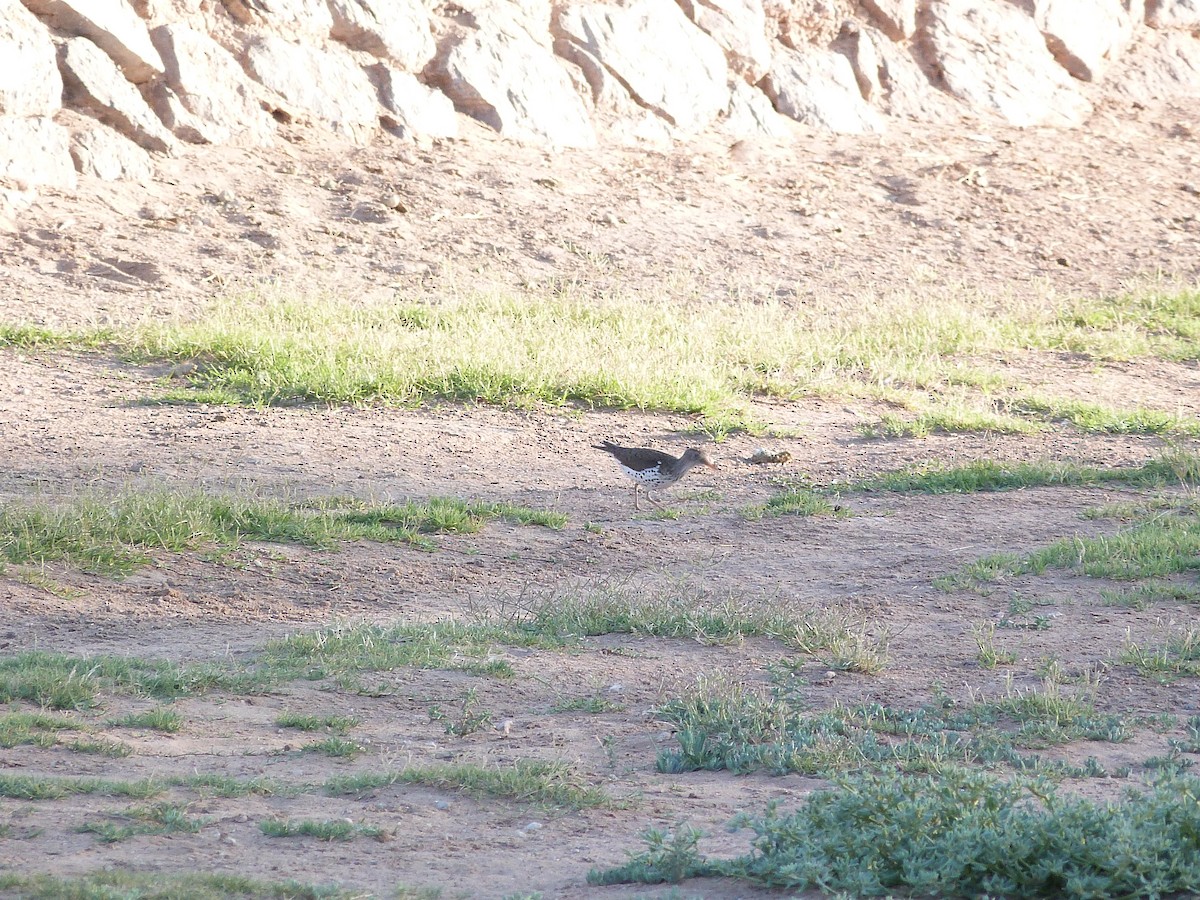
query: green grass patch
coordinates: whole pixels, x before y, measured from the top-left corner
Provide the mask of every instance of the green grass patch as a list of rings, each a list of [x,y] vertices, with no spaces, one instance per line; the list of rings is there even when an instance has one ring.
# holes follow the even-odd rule
[[[206,823],[202,820],[189,817],[185,806],[165,802],[148,806],[133,807],[110,815],[116,822],[88,822],[78,827],[78,831],[93,834],[105,843],[113,843],[144,835],[155,835],[179,832],[186,833],[196,833]]]
[[[182,726],[182,718],[179,713],[165,706],[159,706],[143,711],[130,713],[120,719],[113,721],[109,724],[119,727],[148,729],[173,734],[178,732]]]
[[[164,783],[156,780],[146,779],[131,782],[92,778],[41,777],[33,776],[9,775],[0,773],[0,795],[7,798],[28,800],[57,799],[72,795],[94,795],[128,797],[134,799],[148,799],[159,795],[165,791]]]
[[[602,788],[590,784],[566,762],[522,759],[510,765],[490,767],[465,764],[412,767],[400,771],[364,773],[331,778],[325,785],[325,792],[332,796],[353,796],[399,783],[420,785],[453,791],[477,798],[496,798],[531,804],[575,810],[611,806],[614,801]]]
[[[171,784],[190,788],[202,794],[226,798],[232,798],[250,796],[285,796],[303,792],[305,788],[286,784],[264,776],[242,779],[217,773],[194,773],[190,775],[171,779]]]
[[[134,360],[179,362],[189,365],[188,385],[210,400],[230,397],[252,405],[291,403],[413,404],[436,399],[511,404],[579,402],[604,407],[657,409],[698,415],[711,435],[754,426],[747,402],[754,394],[790,398],[813,394],[925,398],[926,428],[1019,428],[1020,417],[992,412],[990,422],[966,422],[958,395],[963,389],[988,390],[1004,381],[997,373],[965,366],[963,360],[1004,351],[1069,351],[1103,359],[1160,358],[1186,360],[1200,358],[1200,344],[1186,316],[1196,304],[1195,287],[1150,288],[1117,297],[1086,300],[989,298],[948,291],[941,295],[899,293],[803,304],[720,302],[676,286],[650,298],[643,292],[597,294],[580,285],[549,295],[442,291],[436,300],[371,302],[335,295],[301,295],[277,289],[217,298],[194,319],[150,322],[124,331],[70,335],[13,322],[0,331],[0,342],[15,346],[73,347],[110,341],[117,351]],[[177,385],[169,387],[171,400],[187,397]]]
[[[700,876],[727,876],[770,888],[864,896],[901,894],[914,896],[1095,897],[1159,897],[1200,891],[1200,780],[1186,777],[1163,780],[1146,792],[1130,792],[1122,802],[1105,804],[1060,794],[1044,784],[1008,784],[984,773],[948,770],[933,778],[890,774],[847,777],[832,788],[815,792],[792,814],[772,805],[761,815],[742,814],[732,824],[754,831],[753,851],[733,860],[705,860],[696,849],[700,833],[684,826],[671,835],[657,830],[647,834],[648,849],[617,869],[589,872],[590,884],[658,883]]]
[[[1066,422],[1085,433],[1098,434],[1170,435],[1200,436],[1200,420],[1153,409],[1143,408],[1122,409],[1081,401],[1069,401],[1029,396],[1025,396],[1007,403],[1009,410],[1019,415],[1036,417],[1047,421]]]
[[[1200,628],[1188,628],[1172,630],[1163,645],[1149,649],[1127,639],[1119,658],[1122,663],[1132,665],[1142,674],[1164,681],[1183,676],[1200,677]]]
[[[612,712],[617,712],[625,709],[623,705],[601,696],[566,698],[557,700],[550,708],[550,712],[555,713],[581,712],[595,715]]]
[[[246,672],[205,664],[183,667],[170,662],[111,656],[79,657],[42,651],[26,651],[14,656],[0,657],[0,702],[23,700],[54,709],[81,709],[96,705],[98,693],[102,690],[168,699],[218,688],[239,692],[261,689],[262,681]]]
[[[741,512],[745,518],[753,520],[787,515],[802,516],[831,516],[846,517],[852,515],[851,511],[838,504],[832,499],[810,488],[800,487],[791,487],[772,497],[764,504],[747,507]]]
[[[512,629],[565,645],[584,637],[614,634],[631,634],[673,638],[687,638],[712,644],[725,643],[749,637],[768,637],[790,642],[811,617],[804,614],[780,610],[778,605],[765,602],[749,602],[729,597],[712,596],[702,591],[680,589],[641,591],[619,585],[600,586],[519,601],[514,605],[496,610],[491,617]]]
[[[361,723],[361,719],[355,716],[302,714],[289,710],[285,710],[276,717],[275,724],[280,727],[293,728],[305,731],[328,731],[338,734],[344,734]]]
[[[823,777],[863,769],[929,772],[951,763],[1006,767],[1055,778],[1108,775],[1093,759],[1079,767],[1020,751],[1083,740],[1124,741],[1131,735],[1131,723],[1117,716],[1099,714],[1089,693],[1068,694],[1049,681],[1038,691],[1010,691],[1006,696],[946,710],[932,705],[906,710],[868,703],[810,714],[802,697],[780,690],[771,698],[737,684],[706,679],[693,692],[664,704],[657,715],[676,726],[677,749],[659,752],[657,769],[669,773],[702,770],[725,770],[740,773],[762,770],[775,774],[796,773]]]
[[[65,731],[82,731],[85,726],[73,719],[41,712],[11,712],[0,715],[0,748],[10,748],[20,745],[33,745],[45,748],[55,746],[59,741],[59,733]]]
[[[934,584],[943,589],[968,588],[1018,575],[1043,573],[1049,568],[1068,570],[1091,577],[1128,581],[1152,578],[1159,579],[1200,569],[1200,515],[1156,517],[1123,530],[1112,536],[1086,537],[1077,536],[1057,541],[1050,545],[1027,554],[996,554],[981,558],[950,575],[940,577]]]
[[[349,841],[359,837],[369,837],[379,840],[384,838],[383,830],[375,826],[364,825],[343,820],[291,820],[269,819],[260,823],[260,829],[266,835],[272,837],[290,837],[303,836],[312,837],[325,841]]]
[[[1101,468],[1066,462],[1000,462],[989,460],[973,461],[960,466],[949,466],[939,463],[921,465],[860,480],[846,487],[850,490],[937,494],[1003,491],[1032,487],[1119,484],[1137,487],[1161,487],[1200,484],[1200,454],[1174,449],[1140,466]]]
[[[309,743],[300,748],[304,752],[314,752],[333,757],[351,759],[361,754],[365,749],[360,743],[340,737],[332,736],[322,740]]]
[[[342,498],[325,498],[292,505],[277,500],[161,489],[79,497],[57,504],[45,502],[0,504],[0,559],[16,564],[39,564],[61,560],[93,573],[124,574],[150,561],[150,552],[157,550],[177,552],[212,545],[231,548],[244,541],[286,542],[331,549],[340,541],[370,540],[428,545],[423,535],[434,533],[475,533],[490,519],[557,528],[566,522],[562,514],[499,503],[442,498],[399,504],[373,504]]]
[[[40,874],[0,873],[0,891],[14,892],[24,900],[151,900],[298,900],[353,900],[362,896],[360,891],[307,885],[292,881],[264,882],[237,875],[210,873],[130,872],[106,868],[83,876],[69,878]]]

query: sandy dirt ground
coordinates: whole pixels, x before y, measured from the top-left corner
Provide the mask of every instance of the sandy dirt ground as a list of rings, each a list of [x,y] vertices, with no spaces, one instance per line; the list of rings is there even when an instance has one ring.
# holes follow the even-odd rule
[[[866,440],[859,426],[880,411],[867,402],[803,401],[759,410],[798,435],[768,441],[793,457],[783,468],[746,462],[763,440],[739,434],[711,447],[721,470],[696,472],[669,493],[676,520],[634,512],[628,482],[592,445],[604,438],[680,451],[689,444],[687,416],[589,410],[240,408],[144,405],[161,373],[106,356],[0,350],[0,500],[15,501],[166,484],[291,498],[348,495],[376,501],[458,495],[566,512],[562,530],[492,523],[475,535],[437,536],[435,551],[359,542],[323,552],[289,545],[245,545],[232,560],[169,553],[122,580],[57,566],[0,573],[0,650],[127,654],[185,662],[234,660],[281,636],[337,623],[460,620],[543,596],[611,590],[844,613],[875,636],[890,635],[889,664],[876,676],[835,672],[820,654],[804,658],[767,639],[723,644],[617,635],[587,639],[578,651],[495,650],[517,673],[511,680],[437,669],[380,673],[376,697],[300,682],[257,696],[207,695],[175,702],[185,725],[173,736],[106,724],[153,701],[115,696],[80,719],[134,752],[122,759],[23,744],[0,752],[0,774],[142,778],[206,772],[316,785],[338,774],[444,763],[560,760],[625,803],[578,813],[401,784],[342,799],[313,792],[227,799],[171,789],[205,825],[195,834],[144,835],[109,844],[76,829],[86,821],[120,821],[121,799],[83,795],[51,801],[0,800],[0,870],[77,875],[106,867],[168,872],[205,871],[341,885],[385,897],[400,884],[477,898],[540,891],[545,898],[664,896],[665,888],[587,887],[586,870],[621,863],[643,829],[686,820],[708,832],[701,849],[721,857],[745,851],[748,836],[723,829],[735,812],[795,803],[823,781],[797,776],[657,773],[654,758],[676,740],[655,709],[713,672],[766,691],[770,663],[793,659],[812,709],[863,701],[918,707],[940,690],[959,700],[1035,687],[1048,659],[1069,673],[1102,672],[1096,700],[1102,712],[1200,714],[1194,680],[1159,685],[1115,660],[1126,637],[1147,642],[1197,618],[1195,607],[1160,603],[1144,610],[1104,605],[1098,582],[1062,572],[1010,580],[987,592],[940,593],[931,580],[992,551],[1024,551],[1066,536],[1111,533],[1113,521],[1081,517],[1089,507],[1136,496],[1123,488],[1038,489],[966,496],[846,495],[847,517],[748,519],[742,512],[801,476],[820,486],[927,461],[1064,459],[1100,465],[1139,464],[1163,449],[1157,437],[1086,437],[1062,427],[1032,436],[938,435],[924,439]],[[525,291],[572,279],[599,289],[660,290],[677,278],[698,296],[800,303],[881,292],[971,290],[992,298],[1107,293],[1150,280],[1200,277],[1200,104],[1145,109],[1107,104],[1083,130],[897,126],[886,135],[858,138],[812,134],[789,146],[702,142],[665,153],[612,148],[555,155],[501,142],[478,128],[456,143],[344,147],[299,128],[277,149],[188,151],[147,188],[89,182],[77,195],[46,195],[0,243],[0,311],[4,319],[67,326],[188,312],[218,293],[269,281],[381,296],[433,293],[469,279]],[[1136,363],[1103,366],[1071,357],[1027,355],[1009,361],[1024,381],[1082,398],[1116,397],[1200,416],[1200,372],[1194,364]],[[351,737],[368,749],[349,762],[298,749],[310,736],[274,724],[284,709],[359,716]],[[1139,771],[1183,732],[1142,730],[1128,743],[1072,745],[1047,754]],[[997,644],[1018,654],[1014,666],[982,670],[971,629],[1005,621],[1015,595],[1036,597],[1052,627],[997,630]],[[258,824],[265,818],[351,819],[384,829],[386,841],[265,837]],[[455,738],[427,713],[473,691],[495,726]],[[684,886],[682,897],[762,896],[746,886],[709,880]],[[556,703],[595,697],[611,701],[603,713],[553,712]],[[1115,798],[1124,784],[1114,779],[1070,788]]]

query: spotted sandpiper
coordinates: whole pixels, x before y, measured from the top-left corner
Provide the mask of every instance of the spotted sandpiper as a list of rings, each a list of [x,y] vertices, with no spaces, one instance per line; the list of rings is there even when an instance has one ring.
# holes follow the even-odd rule
[[[624,473],[635,482],[635,509],[640,509],[638,501],[640,489],[645,486],[648,500],[654,505],[658,505],[650,495],[650,491],[666,488],[678,482],[689,470],[699,464],[715,470],[716,466],[706,453],[695,448],[688,448],[679,459],[656,449],[638,447],[630,448],[617,445],[605,440],[601,445],[594,445],[595,449],[607,451],[616,459]]]

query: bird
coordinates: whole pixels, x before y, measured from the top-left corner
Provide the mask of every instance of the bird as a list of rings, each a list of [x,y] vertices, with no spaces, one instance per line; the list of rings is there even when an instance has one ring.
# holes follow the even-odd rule
[[[638,502],[640,489],[645,486],[648,500],[655,505],[659,505],[650,495],[650,491],[666,488],[676,483],[693,467],[700,465],[716,470],[717,466],[705,452],[695,448],[688,448],[680,458],[655,449],[640,447],[623,447],[607,440],[592,448],[608,452],[616,459],[624,473],[634,481],[635,509],[641,509]]]

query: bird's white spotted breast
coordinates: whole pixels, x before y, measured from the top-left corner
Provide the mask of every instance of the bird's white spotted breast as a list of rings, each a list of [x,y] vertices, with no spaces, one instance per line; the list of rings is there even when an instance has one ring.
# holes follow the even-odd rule
[[[660,474],[661,468],[661,464],[656,464],[653,466],[642,470],[638,470],[622,465],[621,468],[627,476],[642,484],[654,484],[658,483],[662,480]]]

